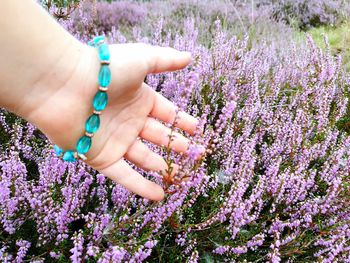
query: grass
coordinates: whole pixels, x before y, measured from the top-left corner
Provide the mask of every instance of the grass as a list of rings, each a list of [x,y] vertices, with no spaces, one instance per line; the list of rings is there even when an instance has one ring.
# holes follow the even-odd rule
[[[316,44],[320,47],[324,49],[325,48],[325,44],[323,39],[323,35],[326,35],[328,39],[331,48],[331,52],[335,55],[340,54],[343,59],[343,63],[348,71],[350,71],[350,20],[338,26],[334,27],[330,26],[323,26],[309,30],[308,32],[312,37]]]

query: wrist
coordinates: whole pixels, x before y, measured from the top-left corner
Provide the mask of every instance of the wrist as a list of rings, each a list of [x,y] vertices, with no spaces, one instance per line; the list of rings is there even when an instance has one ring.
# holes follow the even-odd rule
[[[78,66],[83,49],[83,44],[79,44],[72,40],[65,40],[54,46],[47,45],[42,51],[48,55],[43,60],[35,62],[37,63],[30,68],[26,74],[30,77],[19,85],[12,89],[13,93],[5,103],[8,105],[4,106],[16,114],[28,120],[32,113],[42,106],[44,104],[50,101],[50,99],[55,93],[60,91],[63,86],[69,81]]]
[[[39,128],[52,142],[61,146],[67,149],[74,147],[77,140],[81,135],[86,118],[90,112],[91,101],[96,88],[97,74],[91,74],[91,65],[98,65],[96,50],[81,43],[78,45],[67,46],[66,50],[51,70],[42,75],[34,84],[30,94],[27,97],[20,110],[16,113]],[[65,132],[63,135],[62,131],[62,126]]]
[[[80,60],[81,53],[85,46],[76,39],[52,18],[39,4],[32,1],[6,1],[0,11],[0,25],[2,29],[2,34],[0,34],[0,40],[1,44],[0,55],[2,59],[0,63],[0,83],[2,93],[0,97],[0,107],[3,107],[25,118],[68,81]],[[22,14],[19,17],[15,14]]]

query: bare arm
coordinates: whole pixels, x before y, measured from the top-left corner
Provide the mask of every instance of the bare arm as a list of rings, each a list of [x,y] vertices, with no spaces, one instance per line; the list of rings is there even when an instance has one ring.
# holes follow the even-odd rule
[[[40,88],[45,86],[53,89],[62,86],[65,81],[70,77],[70,73],[77,67],[78,59],[82,51],[83,45],[65,30],[42,8],[34,0],[6,0],[1,2],[0,15],[0,41],[1,45],[0,52],[0,81],[1,87],[0,106],[4,107],[26,118],[27,112],[38,106],[36,99],[40,101],[45,98],[46,94],[45,90]],[[40,93],[42,98],[30,96],[34,91],[38,97]],[[41,89],[39,93],[32,89]]]

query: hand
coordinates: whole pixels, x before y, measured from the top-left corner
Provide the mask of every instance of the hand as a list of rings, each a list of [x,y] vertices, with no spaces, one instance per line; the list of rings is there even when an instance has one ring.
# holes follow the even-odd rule
[[[92,100],[98,88],[97,78],[100,67],[96,49],[81,43],[65,30],[34,1],[28,0],[4,1],[0,10],[1,46],[0,59],[0,105],[31,122],[47,135],[50,140],[65,150],[74,150],[77,141],[84,133],[85,121],[92,113]],[[94,136],[91,149],[87,154],[89,165],[137,194],[153,200],[162,200],[164,193],[160,186],[144,178],[130,167],[124,159],[128,160],[145,170],[164,171],[167,167],[162,157],[152,152],[137,138],[140,137],[159,145],[167,145],[169,129],[156,120],[172,123],[176,112],[174,105],[143,83],[146,74],[181,69],[190,62],[190,55],[167,48],[154,47],[141,44],[110,45],[112,81],[108,90],[109,102],[102,114],[100,128]],[[197,121],[192,117],[184,113],[179,113],[178,127],[186,131],[190,134],[194,132]],[[177,133],[176,138],[170,145],[175,151],[182,152],[186,150],[189,140]]]
[[[88,159],[86,163],[111,179],[135,193],[152,200],[162,200],[164,196],[164,191],[159,185],[144,178],[127,163],[125,159],[145,170],[160,171],[164,172],[168,168],[163,158],[149,149],[139,138],[140,137],[157,145],[168,145],[170,130],[159,121],[174,123],[176,106],[143,82],[146,74],[177,70],[185,67],[191,60],[190,54],[169,48],[157,47],[144,44],[118,44],[109,46],[111,55],[110,66],[112,77],[108,92],[109,99],[106,109],[102,112],[100,127],[92,139],[92,146],[86,155]],[[31,98],[37,98],[36,107],[26,111],[26,119],[32,122],[47,135],[50,140],[65,150],[74,149],[77,141],[84,133],[85,121],[93,113],[92,100],[98,89],[97,78],[100,67],[96,48],[81,44],[79,51],[78,61],[77,65],[66,80],[55,81],[55,74],[45,75],[42,80],[38,81],[30,94]],[[194,133],[198,120],[183,112],[179,112],[177,126],[190,134]],[[170,145],[175,152],[186,152],[190,140],[175,132],[174,140]],[[67,54],[67,59],[61,59],[68,62],[71,56]],[[63,84],[58,87],[57,83]]]

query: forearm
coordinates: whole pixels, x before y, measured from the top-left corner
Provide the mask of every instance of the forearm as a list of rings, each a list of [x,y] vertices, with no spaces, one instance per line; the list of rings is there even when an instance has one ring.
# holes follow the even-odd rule
[[[1,93],[0,100],[0,107],[4,107],[14,112],[22,117],[36,107],[36,103],[45,100],[45,96],[49,95],[55,87],[62,86],[69,78],[71,73],[79,60],[80,51],[82,47],[81,43],[66,31],[42,8],[33,0],[3,0],[0,5],[0,59],[0,89]],[[35,93],[35,97],[30,95]],[[37,89],[41,89],[39,93]]]

